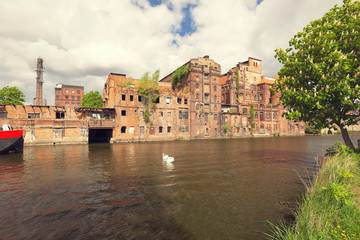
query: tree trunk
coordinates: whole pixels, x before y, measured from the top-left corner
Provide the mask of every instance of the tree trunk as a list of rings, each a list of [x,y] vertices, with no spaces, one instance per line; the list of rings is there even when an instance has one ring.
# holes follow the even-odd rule
[[[348,133],[347,128],[343,128],[345,127],[340,124],[339,127],[341,131],[342,136],[346,146],[347,146],[351,149],[354,149],[354,146],[350,138]]]

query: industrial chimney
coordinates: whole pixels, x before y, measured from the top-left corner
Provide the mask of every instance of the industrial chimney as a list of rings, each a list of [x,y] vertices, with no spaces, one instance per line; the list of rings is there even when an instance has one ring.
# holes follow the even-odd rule
[[[36,105],[40,105],[38,106],[46,105],[43,103],[45,103],[43,99],[43,73],[44,69],[43,64],[43,59],[41,58],[37,58],[37,62],[36,79],[36,97],[34,103]]]

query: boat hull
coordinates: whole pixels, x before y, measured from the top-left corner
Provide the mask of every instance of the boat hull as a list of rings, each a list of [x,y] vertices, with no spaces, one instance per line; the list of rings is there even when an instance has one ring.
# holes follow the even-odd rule
[[[23,134],[23,130],[13,130],[9,131],[0,131],[0,154],[15,153],[19,153],[23,152],[23,147],[24,141]]]

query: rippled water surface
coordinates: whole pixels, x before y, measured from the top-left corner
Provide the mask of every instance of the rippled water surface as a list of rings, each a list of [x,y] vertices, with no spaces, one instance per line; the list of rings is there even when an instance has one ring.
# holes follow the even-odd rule
[[[303,193],[304,188],[298,174],[306,180],[316,169],[315,157],[323,154],[326,148],[342,138],[341,136],[292,137],[218,140],[198,140],[148,143],[105,144],[25,147],[24,154],[8,155],[0,155],[0,239],[217,239],[265,239],[264,232],[269,232],[268,221],[277,221],[287,213],[281,204],[294,201]],[[167,164],[162,162],[162,152],[175,158],[174,164]],[[360,135],[352,135],[353,141],[359,139]]]

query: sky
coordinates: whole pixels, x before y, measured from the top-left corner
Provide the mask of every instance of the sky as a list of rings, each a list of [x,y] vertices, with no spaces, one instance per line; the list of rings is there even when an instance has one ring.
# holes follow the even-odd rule
[[[121,73],[133,78],[140,78],[147,71],[152,73],[160,69],[160,77],[164,77],[189,60],[207,55],[222,66],[222,73],[226,73],[231,67],[252,57],[263,60],[262,71],[264,76],[275,76],[281,66],[274,57],[276,48],[286,48],[290,39],[312,21],[321,17],[336,4],[341,5],[342,0],[168,0],[63,0],[59,1],[39,0],[0,0],[0,88],[7,86],[16,86],[26,94],[26,104],[31,104],[36,94],[36,62],[38,57],[43,58],[45,67],[44,76],[44,97],[49,105],[54,105],[55,85],[59,83],[70,85],[84,86],[85,92],[98,91],[102,94],[104,84],[109,73]]]

